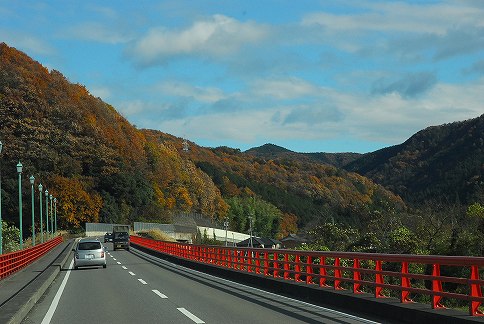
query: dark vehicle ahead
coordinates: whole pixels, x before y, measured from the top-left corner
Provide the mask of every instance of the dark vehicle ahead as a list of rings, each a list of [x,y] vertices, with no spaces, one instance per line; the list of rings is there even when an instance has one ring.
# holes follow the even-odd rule
[[[109,232],[105,234],[104,237],[104,243],[108,242],[112,242],[113,240],[113,233],[109,233]]]
[[[108,242],[112,242],[113,240],[113,233],[107,233],[105,234],[104,235],[104,243]]]
[[[125,249],[129,251],[129,233],[130,227],[127,225],[114,225],[113,228],[113,250],[115,250],[119,248]]]

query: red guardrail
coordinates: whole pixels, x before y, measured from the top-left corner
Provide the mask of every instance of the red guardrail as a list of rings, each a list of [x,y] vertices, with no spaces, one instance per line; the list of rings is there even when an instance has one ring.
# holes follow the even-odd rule
[[[446,300],[462,300],[468,303],[470,316],[483,315],[479,308],[484,300],[481,289],[484,281],[480,279],[479,269],[484,267],[484,257],[441,256],[425,255],[406,255],[342,252],[323,252],[231,247],[199,245],[158,241],[131,235],[131,242],[154,250],[181,258],[209,264],[233,270],[298,282],[337,290],[342,289],[351,289],[354,293],[371,292],[377,298],[383,298],[389,295],[398,295],[402,303],[412,303],[411,295],[428,296],[433,309],[445,308],[442,303]],[[467,277],[459,277],[463,272],[468,273]]]
[[[23,268],[42,256],[63,241],[62,236],[58,236],[46,242],[27,249],[0,255],[0,280]]]

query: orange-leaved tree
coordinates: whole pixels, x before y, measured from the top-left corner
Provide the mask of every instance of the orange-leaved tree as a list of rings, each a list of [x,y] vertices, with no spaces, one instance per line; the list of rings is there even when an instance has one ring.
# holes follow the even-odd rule
[[[79,178],[68,178],[60,176],[54,176],[51,180],[54,192],[58,201],[58,215],[60,224],[62,227],[73,228],[79,228],[86,222],[99,222],[99,213],[102,206],[102,200],[99,194],[93,191],[91,192],[88,191],[88,181],[83,181]]]

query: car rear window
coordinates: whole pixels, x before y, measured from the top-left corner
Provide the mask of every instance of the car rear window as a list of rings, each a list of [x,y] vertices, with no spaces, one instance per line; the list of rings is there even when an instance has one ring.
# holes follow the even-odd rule
[[[80,242],[78,245],[78,250],[94,250],[101,249],[101,243],[99,242]]]

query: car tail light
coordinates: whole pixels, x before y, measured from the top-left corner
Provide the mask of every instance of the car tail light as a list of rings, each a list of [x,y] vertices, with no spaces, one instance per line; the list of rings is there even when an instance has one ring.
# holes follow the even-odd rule
[[[101,252],[101,258],[104,258],[104,252]]]

